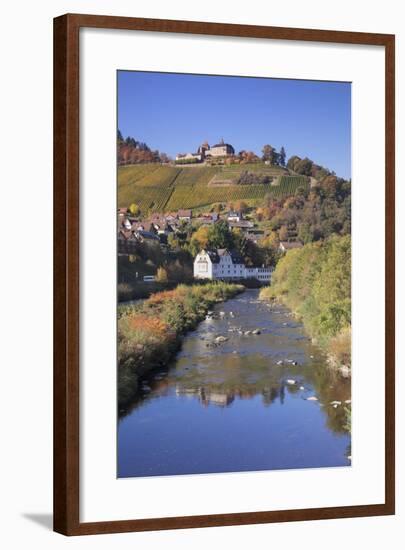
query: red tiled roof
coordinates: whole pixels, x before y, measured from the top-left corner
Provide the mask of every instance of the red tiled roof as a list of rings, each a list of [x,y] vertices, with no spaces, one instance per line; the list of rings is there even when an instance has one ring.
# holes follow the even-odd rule
[[[193,212],[189,209],[183,209],[178,211],[178,216],[181,217],[191,217],[192,213]]]

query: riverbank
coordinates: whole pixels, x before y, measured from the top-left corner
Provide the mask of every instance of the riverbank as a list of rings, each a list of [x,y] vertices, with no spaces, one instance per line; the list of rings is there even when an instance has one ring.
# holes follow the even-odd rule
[[[239,285],[216,282],[203,285],[179,285],[176,289],[156,293],[139,305],[126,308],[120,312],[118,323],[118,405],[120,409],[126,406],[136,395],[140,379],[155,368],[167,364],[180,347],[182,335],[195,328],[205,317],[207,313],[214,304],[224,301],[243,291],[244,287]]]
[[[263,288],[260,294],[261,299],[277,300],[285,304],[303,324],[312,339],[327,352],[329,363],[348,375],[351,367],[351,241],[349,236],[340,237],[334,236],[325,241],[308,244],[302,248],[289,251],[279,262],[273,274],[271,287]]]
[[[117,296],[118,303],[124,303],[129,301],[146,299],[150,297],[152,294],[166,290],[172,290],[176,285],[176,283],[159,283],[155,281],[152,282],[137,281],[130,283],[118,283]]]

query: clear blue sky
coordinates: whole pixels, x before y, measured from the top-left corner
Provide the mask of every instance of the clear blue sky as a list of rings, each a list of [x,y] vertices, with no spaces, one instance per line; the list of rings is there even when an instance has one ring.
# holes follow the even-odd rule
[[[205,139],[212,145],[219,142],[221,138],[233,145],[236,151],[251,150],[260,155],[263,145],[269,143],[278,149],[284,145],[288,157],[295,154],[301,157],[307,156],[319,164],[335,171],[340,177],[351,178],[351,84],[344,83],[241,77],[230,77],[118,71],[118,126],[124,137],[130,136],[174,157],[177,153],[194,152]]]

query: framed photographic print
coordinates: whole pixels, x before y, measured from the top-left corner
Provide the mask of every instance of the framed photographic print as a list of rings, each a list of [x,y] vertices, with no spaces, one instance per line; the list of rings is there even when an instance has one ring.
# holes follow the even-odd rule
[[[65,15],[54,19],[54,529],[60,533],[74,535],[394,514],[394,35],[83,15]]]

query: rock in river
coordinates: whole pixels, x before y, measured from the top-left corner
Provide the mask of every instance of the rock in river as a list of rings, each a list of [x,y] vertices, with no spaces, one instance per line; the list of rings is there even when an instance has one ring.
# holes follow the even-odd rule
[[[224,336],[221,335],[221,336],[216,337],[215,340],[216,343],[222,343],[228,340],[228,338]]]
[[[344,378],[348,378],[349,377],[351,372],[349,367],[345,365],[342,365],[339,369],[339,371]]]

